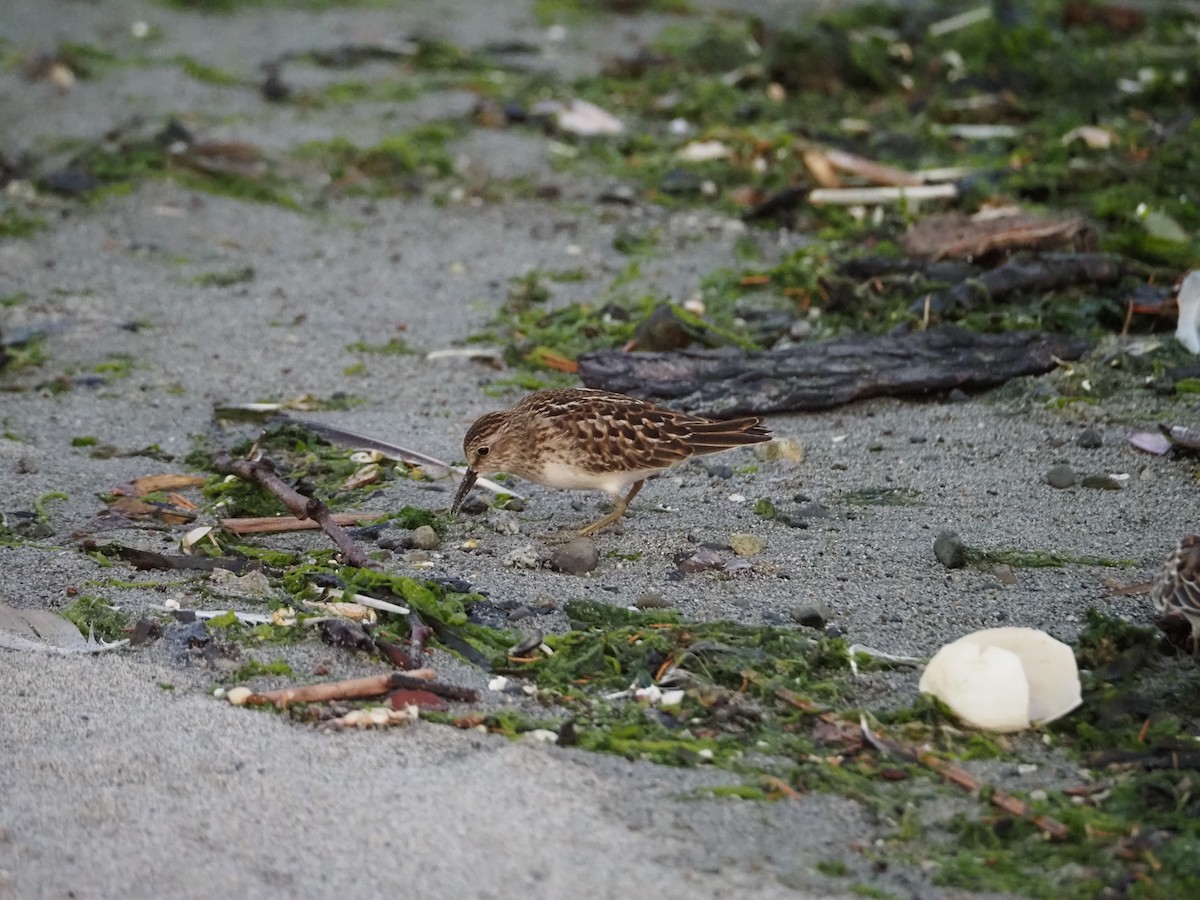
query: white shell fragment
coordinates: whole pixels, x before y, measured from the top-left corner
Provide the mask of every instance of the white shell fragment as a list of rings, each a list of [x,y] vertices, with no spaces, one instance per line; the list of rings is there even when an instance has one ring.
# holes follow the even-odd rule
[[[726,159],[732,155],[731,149],[722,142],[714,140],[694,141],[679,149],[676,153],[676,159],[687,162],[702,162]]]
[[[565,102],[547,101],[536,104],[533,109],[534,115],[553,117],[559,129],[563,131],[585,137],[621,134],[624,130],[624,125],[620,119],[603,109],[587,101],[579,99],[572,99]]]
[[[354,593],[349,594],[339,589],[319,587],[314,584],[312,586],[318,589],[320,598],[339,604],[347,605],[356,604],[373,609],[393,613],[397,615],[406,615],[410,613],[410,608],[365,595]],[[312,601],[313,604],[321,605],[321,601]],[[338,612],[339,616],[347,613]]]
[[[226,691],[225,696],[229,703],[236,706],[240,706],[245,705],[248,699],[252,696],[253,692],[250,688],[243,686],[236,686]]]
[[[200,526],[189,531],[184,535],[180,542],[182,552],[189,555],[194,553],[194,547],[202,540],[210,535],[214,530],[213,526]],[[215,538],[211,540],[215,547],[217,546]]]
[[[1107,149],[1114,144],[1114,136],[1112,132],[1102,127],[1087,125],[1075,128],[1064,134],[1061,140],[1062,145],[1067,146],[1077,141],[1082,141],[1089,149]]]
[[[998,732],[1015,732],[1058,719],[1076,708],[1082,702],[1080,681],[1073,651],[1069,646],[1036,629],[1008,627],[975,632],[942,647],[931,660],[921,677],[919,689],[940,699],[964,722],[982,730]]]
[[[1178,314],[1177,328],[1175,338],[1194,354],[1200,354],[1200,270],[1192,270],[1183,278],[1177,294]]]

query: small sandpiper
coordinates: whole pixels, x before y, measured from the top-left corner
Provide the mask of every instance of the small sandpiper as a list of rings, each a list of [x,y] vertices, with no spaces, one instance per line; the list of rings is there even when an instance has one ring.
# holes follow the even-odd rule
[[[769,441],[773,435],[753,416],[721,421],[679,412],[616,393],[589,389],[563,389],[532,392],[510,409],[484,414],[469,428],[463,443],[468,468],[450,509],[455,514],[478,476],[503,471],[554,488],[602,491],[614,497],[614,510],[579,531],[579,536],[593,535],[620,519],[647,479],[662,473],[674,465],[695,455],[706,455],[739,446]]]
[[[1151,590],[1150,595],[1156,609],[1161,615],[1183,615],[1190,625],[1193,655],[1200,657],[1200,535],[1190,535],[1183,538],[1167,560],[1161,573]]]

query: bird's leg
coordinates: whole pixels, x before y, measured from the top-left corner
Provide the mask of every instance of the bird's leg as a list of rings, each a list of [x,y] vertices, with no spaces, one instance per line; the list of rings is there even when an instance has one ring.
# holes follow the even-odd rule
[[[612,511],[600,519],[588,525],[579,531],[578,536],[581,537],[593,535],[619,520],[627,510],[629,504],[641,489],[645,480],[639,480],[633,484],[627,495],[623,498],[616,494],[615,506]]]

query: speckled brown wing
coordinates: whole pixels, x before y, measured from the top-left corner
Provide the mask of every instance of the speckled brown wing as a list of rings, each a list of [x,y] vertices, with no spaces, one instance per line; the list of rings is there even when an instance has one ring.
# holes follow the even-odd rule
[[[1181,540],[1178,547],[1168,560],[1162,573],[1151,591],[1151,598],[1159,612],[1181,612],[1193,621],[1200,619],[1200,535],[1189,535]]]
[[[665,469],[694,455],[710,453],[736,446],[769,440],[770,434],[755,417],[722,422],[672,411],[638,399],[596,390],[581,389],[547,392],[538,399],[536,412],[574,446],[582,444],[591,448],[585,467],[592,471]]]

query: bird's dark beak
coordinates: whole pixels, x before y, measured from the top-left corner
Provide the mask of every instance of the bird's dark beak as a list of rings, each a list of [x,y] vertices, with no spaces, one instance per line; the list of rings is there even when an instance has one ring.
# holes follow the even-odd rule
[[[475,483],[479,474],[472,469],[468,468],[461,482],[450,509],[451,514],[456,514],[464,501],[468,493]]]

